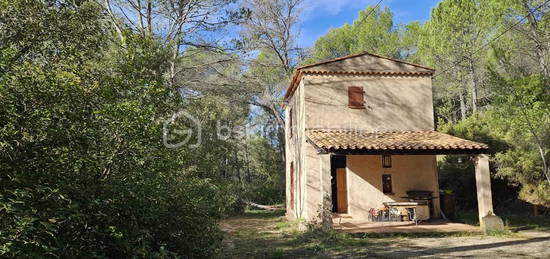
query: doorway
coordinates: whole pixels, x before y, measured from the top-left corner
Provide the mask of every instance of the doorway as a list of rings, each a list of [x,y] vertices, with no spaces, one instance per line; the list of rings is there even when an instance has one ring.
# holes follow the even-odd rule
[[[348,213],[347,188],[346,165],[346,156],[342,155],[331,155],[331,178],[332,200],[332,211],[339,213]]]

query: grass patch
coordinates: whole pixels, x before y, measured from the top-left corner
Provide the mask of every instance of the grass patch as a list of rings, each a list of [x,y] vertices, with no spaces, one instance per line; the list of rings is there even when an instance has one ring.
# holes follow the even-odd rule
[[[245,209],[245,213],[240,216],[252,218],[274,218],[281,217],[285,215],[285,211],[284,209],[280,209],[273,211],[266,210],[252,209]]]
[[[371,245],[370,240],[362,238],[356,238],[351,235],[352,234],[339,232],[332,230],[314,229],[301,233],[294,238],[294,243],[301,247],[302,247],[312,254],[316,256],[337,254],[342,251],[349,251],[355,249],[359,249],[363,253],[369,252],[369,246]]]
[[[511,214],[505,215],[507,214],[501,216],[504,222],[504,224],[512,229],[512,231],[517,230],[529,230],[550,231],[550,217],[546,216],[539,216],[525,215]]]
[[[512,231],[510,228],[506,227],[504,228],[506,229],[502,230],[489,232],[487,235],[497,237],[516,238],[524,238],[524,236],[518,233]]]

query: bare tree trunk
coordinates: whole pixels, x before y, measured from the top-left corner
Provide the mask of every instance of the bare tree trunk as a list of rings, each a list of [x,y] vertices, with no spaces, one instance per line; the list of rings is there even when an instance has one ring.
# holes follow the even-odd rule
[[[477,111],[478,88],[478,80],[475,67],[472,59],[471,56],[469,62],[471,77],[471,88],[472,108],[472,112],[474,115]]]
[[[460,110],[461,120],[465,120],[466,118],[466,108],[465,99],[463,91],[461,91],[459,92]]]
[[[169,63],[168,80],[169,87],[172,88],[175,86],[176,68],[177,63],[177,59],[180,53],[179,52],[180,43],[179,45],[179,39],[175,39],[176,43],[175,43],[172,51],[173,51],[171,59]]]
[[[246,175],[247,183],[249,183],[249,185],[252,181],[250,169],[250,164],[249,153],[247,137],[246,127],[244,128],[245,132],[244,137],[245,138],[244,143],[245,147],[244,145],[245,159],[246,169],[247,177]]]
[[[111,19],[110,19],[122,43],[124,42],[124,37],[122,33],[122,29],[121,29],[119,24],[118,24],[116,16],[113,12],[109,0],[105,0],[105,8]]]
[[[147,26],[148,32],[151,37],[152,34],[152,3],[151,1],[153,0],[148,0],[147,5]]]
[[[144,21],[143,23],[144,18],[142,12],[141,0],[138,0],[137,2],[137,6],[136,11],[137,9],[139,23],[141,35],[145,36],[145,32]],[[131,2],[130,0],[129,2]]]

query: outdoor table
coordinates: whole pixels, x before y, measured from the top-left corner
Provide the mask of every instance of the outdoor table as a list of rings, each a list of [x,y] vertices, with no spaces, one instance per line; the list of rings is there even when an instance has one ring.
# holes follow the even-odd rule
[[[399,208],[410,209],[413,211],[413,215],[412,219],[415,223],[417,226],[418,222],[416,214],[416,208],[418,205],[418,203],[414,202],[384,202],[383,205],[391,209],[392,208]]]

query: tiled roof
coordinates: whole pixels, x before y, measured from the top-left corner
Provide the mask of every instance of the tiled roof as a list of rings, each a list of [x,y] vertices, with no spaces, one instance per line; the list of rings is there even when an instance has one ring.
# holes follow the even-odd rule
[[[297,69],[301,69],[308,68],[312,67],[329,63],[341,61],[347,59],[368,55],[384,59],[390,60],[396,62],[414,66],[417,67],[429,70],[435,71],[435,69],[417,64],[412,63],[397,59],[372,53],[368,52],[361,52],[363,53],[354,54],[336,58],[323,61],[316,63],[304,65],[297,68]]]
[[[330,71],[312,70],[308,70],[306,71],[302,71],[304,75],[305,74],[326,75],[370,75],[393,76],[430,76],[434,73],[430,71],[426,72],[404,71],[367,71],[363,72],[351,71]]]
[[[483,151],[489,147],[485,144],[463,139],[435,131],[410,131],[388,132],[373,132],[359,131],[339,130],[311,129],[306,132],[308,138],[318,147],[328,150],[367,150],[388,151],[397,150],[401,151],[412,150],[426,150]]]
[[[392,58],[367,52],[363,52],[361,53],[355,54],[319,62],[298,67],[293,73],[290,84],[283,98],[287,100],[292,97],[301,79],[304,74],[339,74],[362,75],[398,76],[432,76],[436,69]],[[384,59],[386,59],[391,61],[408,65],[427,70],[429,70],[424,72],[400,71],[384,71],[372,72],[366,71],[362,72],[354,71],[356,72],[344,71],[325,71],[313,69],[317,66],[341,61],[352,58],[360,57],[366,55]]]

